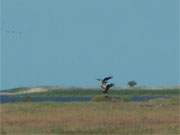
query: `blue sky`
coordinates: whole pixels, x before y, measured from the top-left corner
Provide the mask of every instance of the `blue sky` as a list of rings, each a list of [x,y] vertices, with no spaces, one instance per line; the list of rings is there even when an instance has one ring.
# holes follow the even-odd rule
[[[113,82],[118,86],[126,85],[128,80],[136,80],[139,85],[175,85],[180,83],[179,77],[180,73],[179,68],[180,64],[179,55],[180,48],[179,47],[179,5],[178,0],[1,0],[1,78],[1,89],[25,86],[50,85],[59,85],[69,87],[73,86],[80,87],[94,87],[98,86],[95,79],[101,77],[108,75],[114,75]]]

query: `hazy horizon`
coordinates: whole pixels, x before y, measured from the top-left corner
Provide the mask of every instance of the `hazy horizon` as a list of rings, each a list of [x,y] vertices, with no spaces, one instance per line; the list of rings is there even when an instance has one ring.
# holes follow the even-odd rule
[[[5,89],[26,86],[49,86],[58,85],[66,87],[98,87],[98,82],[95,80],[109,75],[115,76],[112,81],[118,86],[125,86],[129,80],[135,80],[141,86],[175,86],[180,84],[180,58],[179,54],[180,50],[179,39],[179,1],[175,0],[171,1],[167,0],[101,0],[75,0],[52,0],[32,0],[28,1],[20,0],[1,0],[1,9],[0,14],[1,22],[0,35],[1,58],[0,67],[1,72],[0,85],[0,89]]]

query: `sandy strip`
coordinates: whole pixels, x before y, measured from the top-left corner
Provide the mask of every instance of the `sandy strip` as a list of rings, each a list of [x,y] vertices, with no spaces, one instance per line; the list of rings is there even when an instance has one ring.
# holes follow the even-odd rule
[[[18,92],[0,92],[0,95],[8,95],[6,96],[15,95],[24,94],[37,93],[47,92],[48,90],[49,89],[41,88],[31,88],[27,90],[23,90]]]

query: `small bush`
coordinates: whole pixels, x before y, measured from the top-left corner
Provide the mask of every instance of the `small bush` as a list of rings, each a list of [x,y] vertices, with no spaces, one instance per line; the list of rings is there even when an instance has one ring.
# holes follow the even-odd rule
[[[118,97],[118,100],[121,101],[125,102],[132,101],[132,98],[129,96],[125,96],[121,97]]]
[[[172,97],[170,98],[165,98],[153,99],[148,102],[152,103],[157,104],[172,105],[179,105],[180,103],[180,98],[178,97]]]
[[[131,101],[131,97],[127,96],[119,97],[114,97],[116,96],[112,97],[107,95],[98,95],[94,97],[93,96],[92,101],[99,102],[107,101],[120,102],[120,101],[125,102]]]
[[[106,95],[96,95],[98,96],[94,96],[92,99],[92,101],[98,102],[105,101],[111,101],[112,98]]]
[[[26,102],[32,102],[32,98],[30,96],[26,96],[23,101]]]
[[[180,98],[179,97],[176,97],[169,99],[169,103],[172,105],[179,105],[180,103]]]

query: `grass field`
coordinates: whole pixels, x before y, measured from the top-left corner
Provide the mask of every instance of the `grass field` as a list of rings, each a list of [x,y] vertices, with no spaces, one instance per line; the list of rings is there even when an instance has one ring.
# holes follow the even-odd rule
[[[147,102],[101,102],[69,103],[55,103],[51,102],[47,103],[22,103],[0,104],[0,110],[1,134],[4,135],[14,134],[21,135],[35,135],[33,134],[42,135],[54,135],[58,134],[63,135],[180,135],[180,114],[179,97],[175,97],[170,99],[161,99],[151,100]]]

